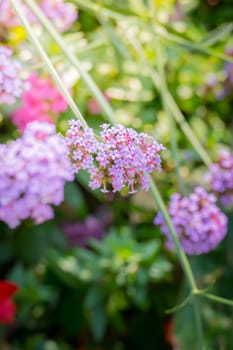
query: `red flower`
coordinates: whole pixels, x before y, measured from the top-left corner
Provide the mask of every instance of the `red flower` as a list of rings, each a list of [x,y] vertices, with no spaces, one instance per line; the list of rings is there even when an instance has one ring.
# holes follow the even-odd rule
[[[172,320],[171,319],[167,321],[165,325],[165,339],[167,344],[171,345],[174,350],[176,349],[176,342],[174,332],[174,325]]]
[[[12,299],[11,299],[14,293],[18,290],[18,286],[15,284],[11,282],[5,281],[0,281],[0,324],[10,323],[14,322],[15,317],[16,307]]]

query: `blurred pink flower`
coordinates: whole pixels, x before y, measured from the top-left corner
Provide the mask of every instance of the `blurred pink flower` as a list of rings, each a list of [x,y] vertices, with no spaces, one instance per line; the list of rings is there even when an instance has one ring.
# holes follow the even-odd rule
[[[89,100],[88,105],[88,110],[90,114],[96,115],[100,113],[101,112],[101,108],[99,104],[96,99],[93,98]],[[108,103],[110,100],[110,99],[109,95],[105,92],[104,91],[103,95],[105,98]]]
[[[59,91],[50,79],[50,78],[43,79],[38,77],[35,73],[28,80],[31,86],[30,90],[24,93],[22,97],[22,106],[17,109],[13,114],[12,119],[13,123],[17,126],[20,131],[23,131],[29,122],[36,121],[55,123],[60,113],[66,111],[68,107],[67,102]]]

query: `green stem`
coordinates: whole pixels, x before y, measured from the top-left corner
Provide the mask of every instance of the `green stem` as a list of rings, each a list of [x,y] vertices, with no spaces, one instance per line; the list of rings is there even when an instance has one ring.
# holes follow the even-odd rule
[[[84,126],[87,126],[86,122],[71,96],[68,90],[63,83],[59,75],[53,65],[51,61],[43,48],[33,31],[17,0],[10,0],[14,9],[21,21],[23,25],[26,30],[28,35],[33,43],[37,49],[47,68],[61,92],[64,96],[66,100],[73,112],[76,117],[80,120],[81,120]]]
[[[193,295],[195,294],[199,294],[199,291],[196,285],[196,283],[187,257],[184,252],[176,233],[176,231],[173,224],[159,191],[151,176],[150,186],[151,192],[156,203],[159,209],[162,213],[165,221],[170,231],[174,244],[185,274],[190,286]]]
[[[208,167],[212,164],[208,154],[205,150],[196,136],[193,132],[179,108],[170,92],[168,90],[166,98],[166,102],[169,107],[176,121],[179,125],[184,134],[197,152],[202,160]],[[149,74],[157,90],[159,91],[161,83],[160,78],[156,71],[150,64],[148,60],[140,43],[136,40],[134,36],[130,35],[130,41],[143,64],[147,67]]]
[[[120,14],[109,9],[93,2],[91,2],[88,0],[82,1],[84,0],[73,0],[73,2],[77,4],[80,8],[88,11],[95,14],[100,14],[105,16],[111,19],[119,21],[120,20],[124,20],[127,18],[124,14]]]
[[[208,48],[204,47],[199,43],[193,42],[173,33],[169,32],[170,28],[156,21],[156,28],[151,28],[146,22],[147,18],[138,17],[134,14],[130,15],[116,12],[101,5],[85,0],[85,2],[82,0],[73,0],[79,7],[90,12],[94,14],[100,14],[105,16],[110,19],[117,21],[127,22],[132,24],[136,24],[144,30],[152,31],[153,34],[161,36],[165,39],[180,45],[188,49],[193,52],[194,51],[199,52],[206,55],[212,56],[225,61],[233,63],[233,58],[225,54],[216,52]]]
[[[165,62],[165,58],[163,52],[160,41],[160,38],[157,38],[156,43],[157,62],[159,77],[160,75],[160,82],[161,84],[159,93],[160,93],[164,110],[165,111],[168,118],[170,129],[171,147],[174,160],[176,173],[181,191],[185,196],[187,192],[185,184],[180,173],[180,160],[177,142],[176,139],[176,132],[174,124],[173,115],[172,117],[171,111],[168,104],[167,103],[168,90],[165,72],[164,66]]]
[[[224,304],[229,305],[233,307],[233,300],[223,298],[212,294],[203,292],[202,295],[204,297],[211,300]]]
[[[199,349],[201,350],[205,350],[204,339],[203,329],[201,315],[199,305],[199,301],[197,298],[197,296],[194,296],[193,299],[193,305],[194,317],[196,328],[198,340]]]
[[[64,54],[69,60],[76,68],[83,79],[98,102],[108,119],[112,123],[117,123],[112,109],[100,90],[90,75],[86,71],[82,66],[81,62],[79,60],[74,54],[67,46],[64,41],[62,37],[52,24],[47,18],[36,3],[32,0],[23,0],[31,10],[38,18],[41,23],[47,30],[56,43]]]

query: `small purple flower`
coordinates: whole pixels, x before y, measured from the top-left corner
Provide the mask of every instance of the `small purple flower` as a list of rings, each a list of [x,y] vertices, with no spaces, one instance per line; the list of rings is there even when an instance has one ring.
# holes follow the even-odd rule
[[[37,225],[53,217],[53,210],[51,205],[58,205],[64,200],[64,189],[65,181],[73,181],[72,168],[67,153],[66,146],[62,137],[56,133],[55,126],[49,123],[33,122],[28,125],[22,137],[6,145],[0,145],[0,190],[1,194],[0,201],[0,219],[13,228],[19,225],[21,221],[31,217]]]
[[[209,194],[203,187],[196,187],[193,193],[187,197],[183,197],[177,193],[172,195],[169,204],[168,211],[170,215],[177,234],[184,251],[189,255],[197,255],[205,253],[215,249],[225,236],[227,232],[227,218],[224,213],[222,213],[215,203],[217,199],[213,194]],[[169,250],[174,250],[174,245],[171,234],[162,214],[160,211],[154,220],[154,224],[159,225],[162,232],[167,238],[166,245]]]
[[[211,191],[215,192],[215,193],[225,207],[229,207],[233,205],[233,153],[226,149],[225,149],[220,152],[218,157],[217,162],[211,165],[209,173],[206,174],[205,178],[208,183],[210,187]]]
[[[20,73],[20,65],[18,61],[11,59],[12,51],[4,46],[0,46],[0,104],[13,104],[17,98],[21,96],[23,92],[29,88],[29,84],[20,79],[19,75]]]
[[[161,171],[161,159],[159,153],[165,147],[145,133],[137,133],[135,130],[119,125],[112,126],[108,124],[101,125],[102,129],[100,135],[101,141],[96,138],[92,129],[89,128],[83,129],[81,122],[72,120],[66,136],[66,143],[70,150],[70,156],[71,160],[75,165],[78,172],[81,169],[85,169],[89,172],[90,178],[89,186],[94,190],[102,187],[103,192],[110,190],[114,192],[119,191],[125,186],[129,188],[131,193],[136,192],[135,186],[140,185],[146,192],[149,188],[149,181],[148,174],[155,170]]]

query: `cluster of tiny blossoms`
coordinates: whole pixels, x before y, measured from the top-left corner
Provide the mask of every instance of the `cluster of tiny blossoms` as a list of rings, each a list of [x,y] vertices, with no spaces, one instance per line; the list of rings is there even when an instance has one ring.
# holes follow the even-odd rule
[[[177,193],[172,195],[170,201],[168,210],[179,239],[184,251],[189,255],[197,255],[208,252],[215,249],[225,236],[227,231],[227,218],[216,205],[216,197],[212,194],[207,193],[206,190],[201,187],[196,187],[193,193],[192,193],[187,197],[183,197]],[[167,239],[166,244],[169,250],[174,250],[174,244],[168,227],[165,222],[163,215],[159,212],[155,218],[154,223],[160,226],[161,230],[165,235]]]
[[[68,30],[72,24],[77,18],[77,11],[75,6],[63,0],[37,0],[38,4],[44,13],[57,27],[61,32]],[[4,24],[6,27],[11,28],[20,25],[21,23],[14,10],[11,4],[10,0],[2,0],[0,4],[0,23]],[[38,23],[37,19],[34,15],[22,2],[22,0],[17,0],[20,6],[30,23]]]
[[[206,175],[206,179],[212,191],[214,191],[225,207],[229,207],[229,206],[233,205],[233,153],[228,150],[224,149],[220,153],[218,157],[217,162],[211,165],[209,173]]]
[[[56,133],[54,125],[47,123],[32,122],[26,129],[22,137],[6,145],[0,145],[0,191],[1,195],[0,202],[0,219],[13,228],[19,225],[21,221],[30,218],[34,220],[37,225],[53,217],[53,210],[50,205],[58,205],[64,200],[64,185],[66,181],[72,181],[73,177],[70,162],[67,156],[66,147],[63,138]]]
[[[21,80],[19,76],[21,67],[19,62],[11,58],[12,54],[12,51],[6,47],[0,46],[0,104],[12,104],[15,102],[16,98],[20,97],[23,92],[30,87],[28,83]]]
[[[75,120],[71,120],[69,124],[70,126],[66,136],[66,143],[69,148],[71,161],[74,165],[74,171],[77,172],[81,169],[86,169],[90,175],[90,179],[89,186],[94,190],[102,187],[102,191],[107,193],[109,188],[114,192],[120,191],[125,185],[129,188],[131,193],[136,192],[135,185],[141,185],[142,189],[149,190],[149,178],[147,174],[155,170],[161,171],[161,159],[158,153],[165,148],[151,137],[144,133],[138,133],[134,130],[120,125],[112,126],[108,124],[101,125],[102,130],[100,134],[101,141],[97,139],[94,134],[93,129],[89,128],[83,129],[80,121]]]
[[[31,87],[28,91],[23,94],[22,99],[22,106],[17,109],[13,114],[12,119],[13,123],[17,126],[20,131],[23,131],[27,125],[29,123],[33,121],[50,122],[52,123],[55,122],[60,113],[66,111],[68,107],[67,102],[59,91],[53,83],[50,78],[43,79],[38,77],[35,73],[28,80]]]

